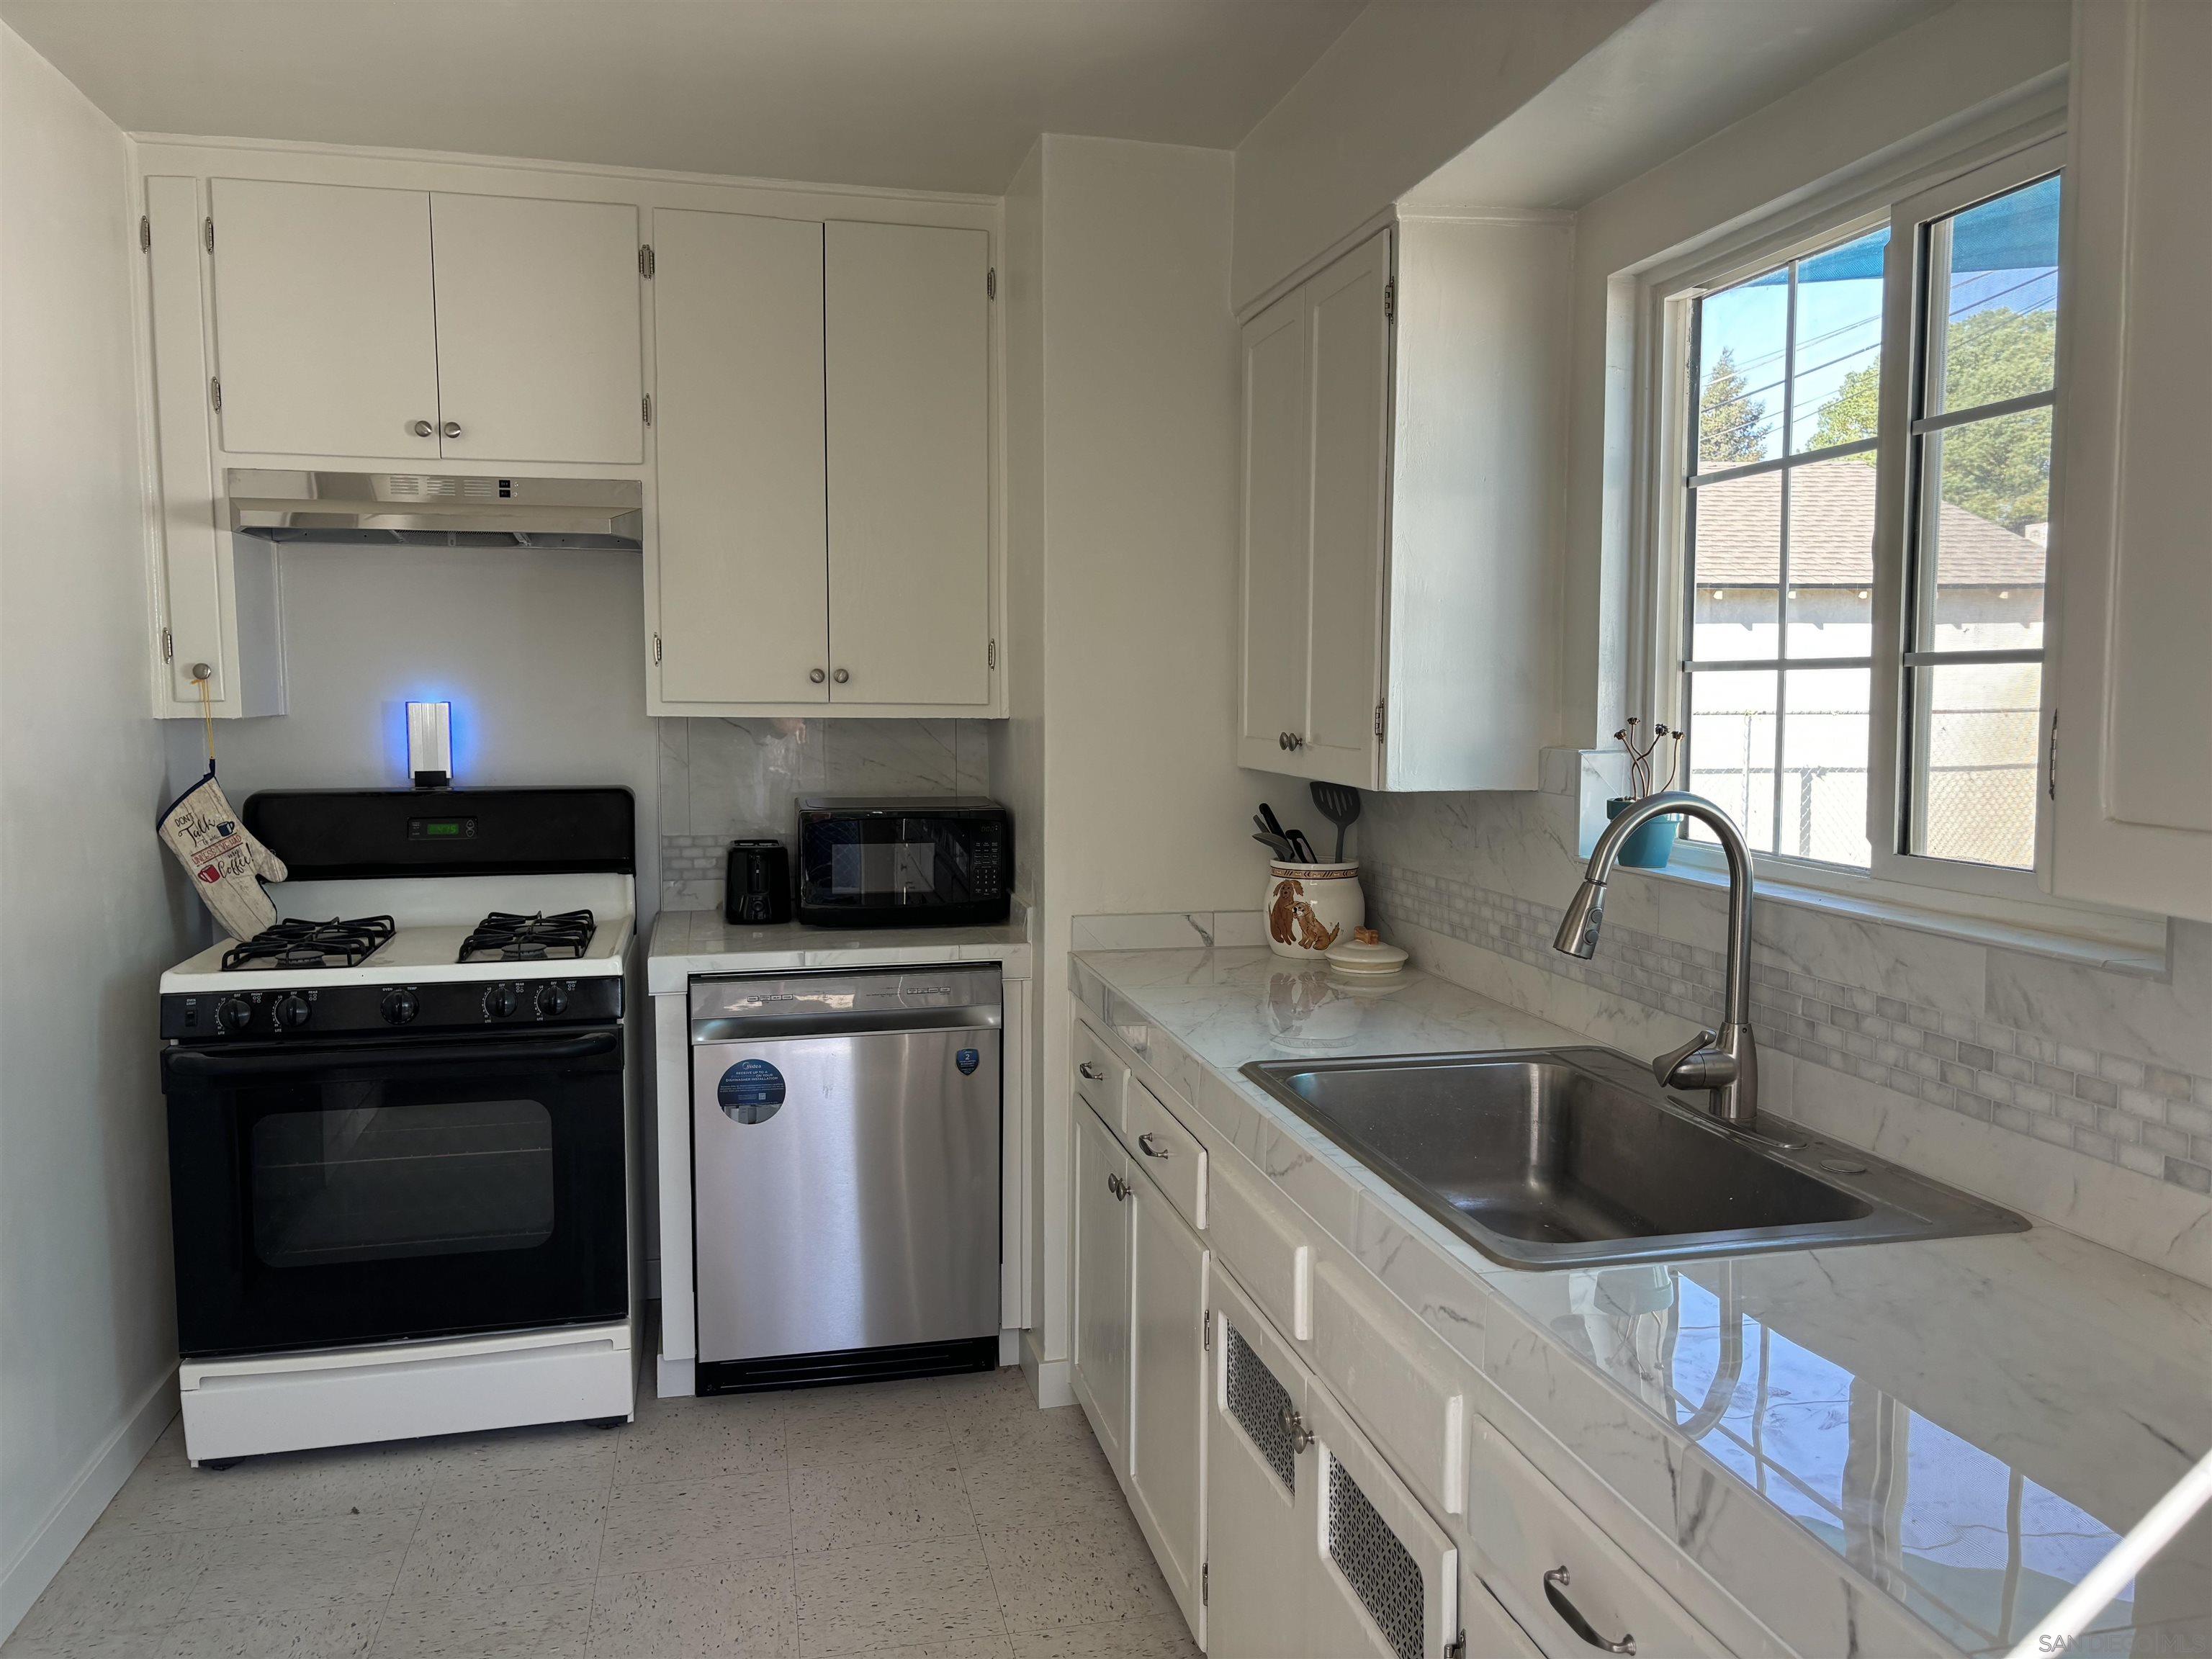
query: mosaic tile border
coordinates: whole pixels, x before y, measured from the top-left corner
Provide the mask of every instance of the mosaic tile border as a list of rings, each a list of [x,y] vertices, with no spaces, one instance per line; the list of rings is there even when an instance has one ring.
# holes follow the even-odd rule
[[[1754,947],[1753,1001],[1760,1043],[1972,1118],[2151,1176],[2198,1194],[2212,1194],[2212,1080],[2122,1055],[2064,1044],[2028,1030],[1951,1014],[1786,969]],[[1413,924],[1655,1009],[1711,1024],[1725,985],[1723,953],[1608,922],[1598,957],[1586,963],[1557,954],[1551,944],[1563,911],[1460,879],[1370,860],[1361,872],[1369,902],[1394,920]]]

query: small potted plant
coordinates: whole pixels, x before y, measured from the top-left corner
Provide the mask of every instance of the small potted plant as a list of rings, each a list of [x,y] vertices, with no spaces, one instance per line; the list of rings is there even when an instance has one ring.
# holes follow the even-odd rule
[[[1671,788],[1678,765],[1686,728],[1670,728],[1662,723],[1656,725],[1647,740],[1638,732],[1639,718],[1632,715],[1615,736],[1629,757],[1630,794],[1608,799],[1607,808],[1609,820],[1646,796]],[[1682,819],[1680,815],[1665,815],[1651,819],[1630,834],[1622,848],[1618,863],[1632,867],[1655,869],[1668,866],[1673,847],[1681,833]],[[1670,742],[1668,768],[1662,778],[1656,774],[1656,755]]]

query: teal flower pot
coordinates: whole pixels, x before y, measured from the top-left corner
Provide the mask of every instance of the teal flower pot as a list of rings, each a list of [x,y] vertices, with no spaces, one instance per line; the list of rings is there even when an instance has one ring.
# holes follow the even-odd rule
[[[1653,817],[1630,834],[1623,844],[1618,860],[1620,865],[1636,868],[1656,869],[1667,867],[1674,845],[1682,832],[1683,820],[1680,813]],[[1615,818],[1637,802],[1629,798],[1612,798],[1607,803],[1608,819]]]

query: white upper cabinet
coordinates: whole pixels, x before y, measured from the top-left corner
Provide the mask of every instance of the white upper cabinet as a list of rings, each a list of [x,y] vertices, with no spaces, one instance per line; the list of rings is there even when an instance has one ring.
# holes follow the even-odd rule
[[[430,204],[422,191],[216,178],[210,185],[220,445],[229,452],[420,459],[440,455],[439,349],[434,330]]]
[[[634,205],[439,193],[430,198],[442,453],[447,459],[637,464],[643,456],[639,214]]]
[[[1243,601],[1240,764],[1387,791],[1533,787],[1553,709],[1556,512],[1564,437],[1571,227],[1556,216],[1503,215],[1473,220],[1407,219],[1344,254],[1254,317],[1244,328]]]
[[[745,703],[826,702],[829,635],[822,346],[823,226],[815,222],[665,209],[655,215],[659,519],[658,627],[661,641],[660,695],[670,701]],[[732,649],[732,618],[744,618],[743,649]]]
[[[2212,215],[2204,208],[2203,164],[2212,152],[2212,104],[2204,98],[2203,70],[2212,60],[2212,8],[2115,1],[2074,9],[2066,282],[2062,289],[2062,447],[2053,565],[2058,601],[2051,785],[2052,888],[2062,896],[2212,921],[2212,526],[2204,515],[2203,472],[2212,447],[2212,411],[2202,388],[2212,342],[2202,289],[2212,258]]]
[[[643,459],[638,216],[635,206],[256,180],[215,179],[211,217],[222,448],[231,453],[627,464]]]
[[[980,706],[991,701],[988,237],[979,230],[839,222],[826,226],[823,329],[827,392],[831,696],[834,702]]]

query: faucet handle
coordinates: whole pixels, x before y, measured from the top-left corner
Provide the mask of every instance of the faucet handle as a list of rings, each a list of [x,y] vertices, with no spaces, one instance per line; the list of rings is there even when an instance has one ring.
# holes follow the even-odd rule
[[[1718,1033],[1707,1028],[1682,1046],[1652,1060],[1652,1072],[1661,1085],[1709,1089],[1719,1087],[1735,1080],[1738,1067],[1735,1057],[1723,1049],[1715,1048]]]

